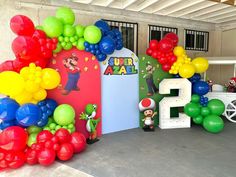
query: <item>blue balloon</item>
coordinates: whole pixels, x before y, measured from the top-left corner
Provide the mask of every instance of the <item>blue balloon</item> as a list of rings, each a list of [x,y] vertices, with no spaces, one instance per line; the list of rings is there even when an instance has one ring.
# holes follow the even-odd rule
[[[197,73],[195,73],[190,79],[189,77],[189,81],[192,83],[194,83],[200,81],[201,77],[201,75]]]
[[[102,61],[106,60],[107,55],[106,54],[102,54],[102,53],[98,55],[96,55],[96,58],[99,59],[97,60],[101,62]]]
[[[117,36],[122,36],[122,35],[118,28],[115,28],[111,31]]]
[[[95,49],[95,45],[94,44],[90,44],[90,46],[89,46],[91,50],[94,50]]]
[[[84,42],[84,46],[87,47],[91,46],[90,45],[88,42]]]
[[[107,36],[105,37],[103,37],[99,44],[99,48],[102,53],[108,55],[113,53],[115,49],[116,45],[115,47],[115,43],[114,41],[111,37]]]
[[[96,50],[95,54],[98,55],[101,53],[100,50]]]
[[[53,113],[54,111],[58,105],[58,104],[55,100],[51,99],[46,99],[45,102],[46,100],[46,105]]]
[[[40,109],[37,105],[29,103],[30,104],[25,104],[20,107],[19,108],[16,113],[16,119],[19,124],[23,126],[27,126],[36,125],[36,124],[40,119],[42,115],[42,113]]]
[[[15,122],[15,120],[11,120],[9,121],[4,121],[0,123],[0,129],[3,130],[8,127],[16,125]]]
[[[88,46],[87,48],[86,46],[85,51],[90,52],[90,48]]]
[[[95,21],[95,26],[96,26],[101,30],[103,35],[108,31],[110,31],[110,27],[108,23],[106,21],[100,20],[96,22]]]
[[[99,45],[97,44],[95,44],[95,49],[99,49]]]
[[[36,126],[41,127],[45,127],[43,126],[47,125],[48,121],[48,117],[47,119],[41,119],[41,120],[37,122]]]
[[[0,119],[6,121],[14,120],[15,118],[15,116],[16,112],[20,105],[14,100],[10,98],[7,97],[5,98],[0,99]]]
[[[201,96],[207,94],[208,93],[210,88],[207,82],[201,81],[199,81],[193,84],[193,93],[197,94]]]
[[[106,36],[108,36],[112,38],[113,39],[116,37],[115,33],[112,31],[110,31],[106,33]]]

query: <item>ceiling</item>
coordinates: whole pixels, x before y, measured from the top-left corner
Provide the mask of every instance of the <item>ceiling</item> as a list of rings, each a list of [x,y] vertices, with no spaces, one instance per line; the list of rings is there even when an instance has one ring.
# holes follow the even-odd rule
[[[113,8],[122,9],[150,14],[155,14],[165,16],[175,17],[194,20],[214,23],[218,24],[225,23],[236,23],[236,0],[66,0],[68,1],[81,3],[85,4],[94,5],[105,7],[109,7]]]

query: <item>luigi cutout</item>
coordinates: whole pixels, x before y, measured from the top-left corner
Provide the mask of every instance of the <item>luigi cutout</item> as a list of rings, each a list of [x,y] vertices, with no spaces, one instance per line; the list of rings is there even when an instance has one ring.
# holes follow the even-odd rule
[[[156,104],[154,100],[150,98],[145,98],[141,100],[139,104],[139,110],[144,113],[144,118],[142,119],[143,123],[143,130],[146,131],[153,131],[155,130],[154,123],[154,119],[157,113],[158,112],[154,112],[156,108]]]
[[[87,140],[87,144],[92,144],[100,140],[97,137],[97,133],[96,128],[99,122],[100,122],[100,118],[95,119],[97,109],[97,105],[95,104],[87,104],[85,108],[85,114],[83,111],[80,115],[80,119],[82,120],[86,120],[87,121],[86,126],[86,128],[89,133],[89,138]]]

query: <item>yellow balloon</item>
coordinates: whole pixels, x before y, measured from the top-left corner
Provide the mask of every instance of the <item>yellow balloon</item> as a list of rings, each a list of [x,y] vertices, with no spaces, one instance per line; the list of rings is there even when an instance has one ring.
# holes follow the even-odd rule
[[[197,57],[199,58],[196,58],[192,60],[192,64],[194,65],[196,69],[196,73],[201,73],[205,72],[208,68],[209,64],[207,59],[201,57]]]
[[[185,55],[185,51],[183,47],[181,46],[176,46],[173,51],[175,55],[175,56],[179,57],[183,57],[181,56]]]
[[[47,92],[43,89],[38,90],[35,94],[34,92],[33,98],[38,101],[44,100],[46,98],[47,94]]]
[[[25,90],[29,92],[33,93],[39,90],[39,84],[38,84],[31,80],[27,80],[25,83]]]
[[[16,101],[17,102],[22,105],[23,104],[31,102],[32,98],[32,93],[28,92],[24,90],[24,91],[14,97],[14,98]]]
[[[55,70],[50,68],[46,68],[42,70],[42,78],[41,87],[45,89],[52,89],[56,88],[59,84],[61,79],[60,76],[60,74]]]
[[[25,80],[28,79],[29,73],[29,67],[24,67],[20,70],[20,74]]]
[[[180,67],[179,71],[179,75],[183,78],[189,78],[193,76],[195,72],[195,68],[193,64],[184,64]]]
[[[23,91],[25,86],[25,83],[23,77],[18,73],[11,71],[5,71],[0,73],[0,93],[6,95],[12,96],[17,95]]]

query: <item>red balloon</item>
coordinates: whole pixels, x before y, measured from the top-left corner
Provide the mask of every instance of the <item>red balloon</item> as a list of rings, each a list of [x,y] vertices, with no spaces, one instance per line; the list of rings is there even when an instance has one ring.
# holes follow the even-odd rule
[[[163,64],[162,66],[162,70],[167,72],[171,69],[171,65],[169,64]]]
[[[78,132],[75,132],[71,134],[71,138],[72,136],[70,143],[72,144],[74,151],[74,153],[79,153],[85,150],[86,148],[87,143],[86,145],[86,139],[84,135],[83,134]]]
[[[0,64],[0,72],[7,71],[14,71],[13,64],[13,60],[8,60]]]
[[[158,48],[158,41],[156,40],[151,40],[149,44],[149,48],[153,50],[157,50]]]
[[[60,148],[57,152],[57,157],[61,160],[66,161],[72,158],[74,152],[73,145],[69,143],[65,143],[63,144],[62,144]]]
[[[153,50],[149,48],[146,50],[146,54],[150,56],[152,55]]]
[[[0,148],[10,151],[21,151],[25,149],[28,138],[28,134],[27,133],[23,128],[16,126],[12,126],[2,130],[4,131],[0,133]]]
[[[52,38],[52,42],[55,44],[59,43],[58,42],[58,39],[56,38]]]
[[[55,160],[56,154],[54,150],[45,148],[46,149],[44,149],[38,153],[38,161],[41,165],[48,166],[52,164]]]
[[[32,21],[27,16],[21,15],[17,15],[13,17],[12,17],[10,21],[10,27],[12,31],[18,35],[31,36],[33,34],[35,27],[34,29],[34,25]]]
[[[40,132],[37,136],[37,143],[43,143],[47,141],[52,139],[53,135],[51,132],[47,130],[44,130]]]
[[[67,129],[62,128],[58,129],[55,133],[55,136],[58,137],[60,143],[65,143],[70,142],[71,138],[71,135]]]
[[[20,151],[20,152],[15,153],[14,155],[14,159],[10,162],[9,162],[8,166],[13,169],[19,168],[20,167],[24,165],[25,161],[25,154],[24,153]]]
[[[156,59],[158,58],[158,51],[156,50],[155,49],[152,53],[152,57]]]
[[[42,68],[45,68],[49,62],[49,60],[42,58],[40,59],[38,59],[38,60],[34,62],[36,66],[38,66]]]
[[[0,148],[0,160],[4,159],[6,154],[6,150]]]
[[[37,155],[37,151],[32,149],[29,149],[26,153],[26,161],[29,165],[33,165],[37,163],[38,161]]]
[[[171,32],[172,33],[168,33],[163,37],[166,38],[167,38],[171,40],[173,44],[173,46],[177,46],[179,38],[178,40],[178,37],[175,33]]]
[[[38,57],[40,53],[40,50],[39,43],[32,38],[27,36],[19,36],[15,38],[12,43],[12,49],[16,57],[21,59],[22,60],[26,60],[31,62],[36,60]]]
[[[175,55],[171,55],[173,56],[170,56],[169,61],[169,63],[174,64],[172,63],[176,62],[177,58]]]
[[[45,147],[46,148],[53,149],[54,144],[51,140],[47,140],[44,145]]]
[[[158,47],[160,51],[167,53],[172,51],[174,46],[173,45],[172,41],[170,39],[164,38],[159,42],[159,43]]]
[[[44,31],[40,30],[36,29],[38,30],[35,30],[32,36],[32,38],[38,40],[42,39],[46,39],[47,36],[46,35]]]
[[[60,149],[60,145],[58,144],[54,144],[53,147],[54,150],[57,151]]]
[[[158,59],[158,62],[162,65],[168,62],[168,60],[166,58],[162,57]]]
[[[3,168],[4,169],[8,167],[8,162],[4,159],[2,160],[0,160],[0,168]]]

